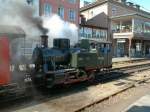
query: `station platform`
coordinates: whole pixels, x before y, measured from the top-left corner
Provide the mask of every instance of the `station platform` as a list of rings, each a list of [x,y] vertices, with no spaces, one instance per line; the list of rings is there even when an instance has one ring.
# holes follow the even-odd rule
[[[119,57],[117,58],[113,58],[112,61],[113,63],[126,62],[131,61],[135,61],[146,60],[150,59],[150,58],[135,58],[123,57]]]
[[[150,112],[150,95],[146,95],[144,96],[134,103],[127,108],[124,112]]]

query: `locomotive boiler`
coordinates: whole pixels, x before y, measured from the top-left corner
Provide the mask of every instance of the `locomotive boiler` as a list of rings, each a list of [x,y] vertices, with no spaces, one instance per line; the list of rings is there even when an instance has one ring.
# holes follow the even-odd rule
[[[70,44],[69,46],[70,41],[67,39],[54,39],[54,44],[53,46],[55,47],[51,48],[48,48],[48,36],[44,35],[42,36],[41,37],[41,47],[36,47],[33,52],[33,57],[32,57],[34,61],[34,63],[38,63],[36,65],[43,65],[44,67],[43,63],[45,62],[47,63],[48,61],[48,64],[45,64],[45,66],[53,66],[52,68],[48,68],[50,69],[54,68],[53,62],[55,62],[55,67],[58,68],[60,64],[61,65],[67,65],[69,64],[70,54],[69,50],[70,48]],[[35,66],[37,67],[39,66]]]
[[[94,42],[90,43],[90,40],[85,39],[80,42],[79,46],[74,47],[70,47],[70,40],[68,39],[61,38],[57,38],[53,40],[53,47],[51,48],[48,47],[48,36],[44,35],[45,36],[41,36],[41,45],[39,48],[38,46],[34,49],[32,58],[35,65],[35,67],[34,71],[32,75],[32,78],[34,82],[37,86],[43,86],[49,88],[53,87],[54,85],[61,84],[68,84],[83,81],[89,80],[90,81],[94,80],[96,72],[100,71],[102,69],[110,69],[112,65],[111,56],[111,43],[109,42],[97,42],[99,43]],[[95,48],[90,48],[94,45],[95,43]]]

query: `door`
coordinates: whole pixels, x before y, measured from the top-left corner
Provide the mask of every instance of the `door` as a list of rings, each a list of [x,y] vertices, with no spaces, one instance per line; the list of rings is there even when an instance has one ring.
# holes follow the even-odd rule
[[[124,57],[125,53],[125,43],[122,43],[118,42],[117,45],[117,57]]]

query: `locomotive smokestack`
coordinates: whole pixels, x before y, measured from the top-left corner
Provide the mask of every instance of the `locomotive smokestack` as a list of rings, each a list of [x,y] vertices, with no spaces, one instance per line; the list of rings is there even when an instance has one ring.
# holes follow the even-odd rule
[[[41,45],[44,47],[48,47],[48,36],[46,35],[41,35]]]

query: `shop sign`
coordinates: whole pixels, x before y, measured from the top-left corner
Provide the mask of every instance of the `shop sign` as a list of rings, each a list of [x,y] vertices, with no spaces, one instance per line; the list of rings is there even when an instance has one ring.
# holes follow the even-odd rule
[[[120,43],[125,43],[126,41],[126,39],[117,39],[117,42]]]

